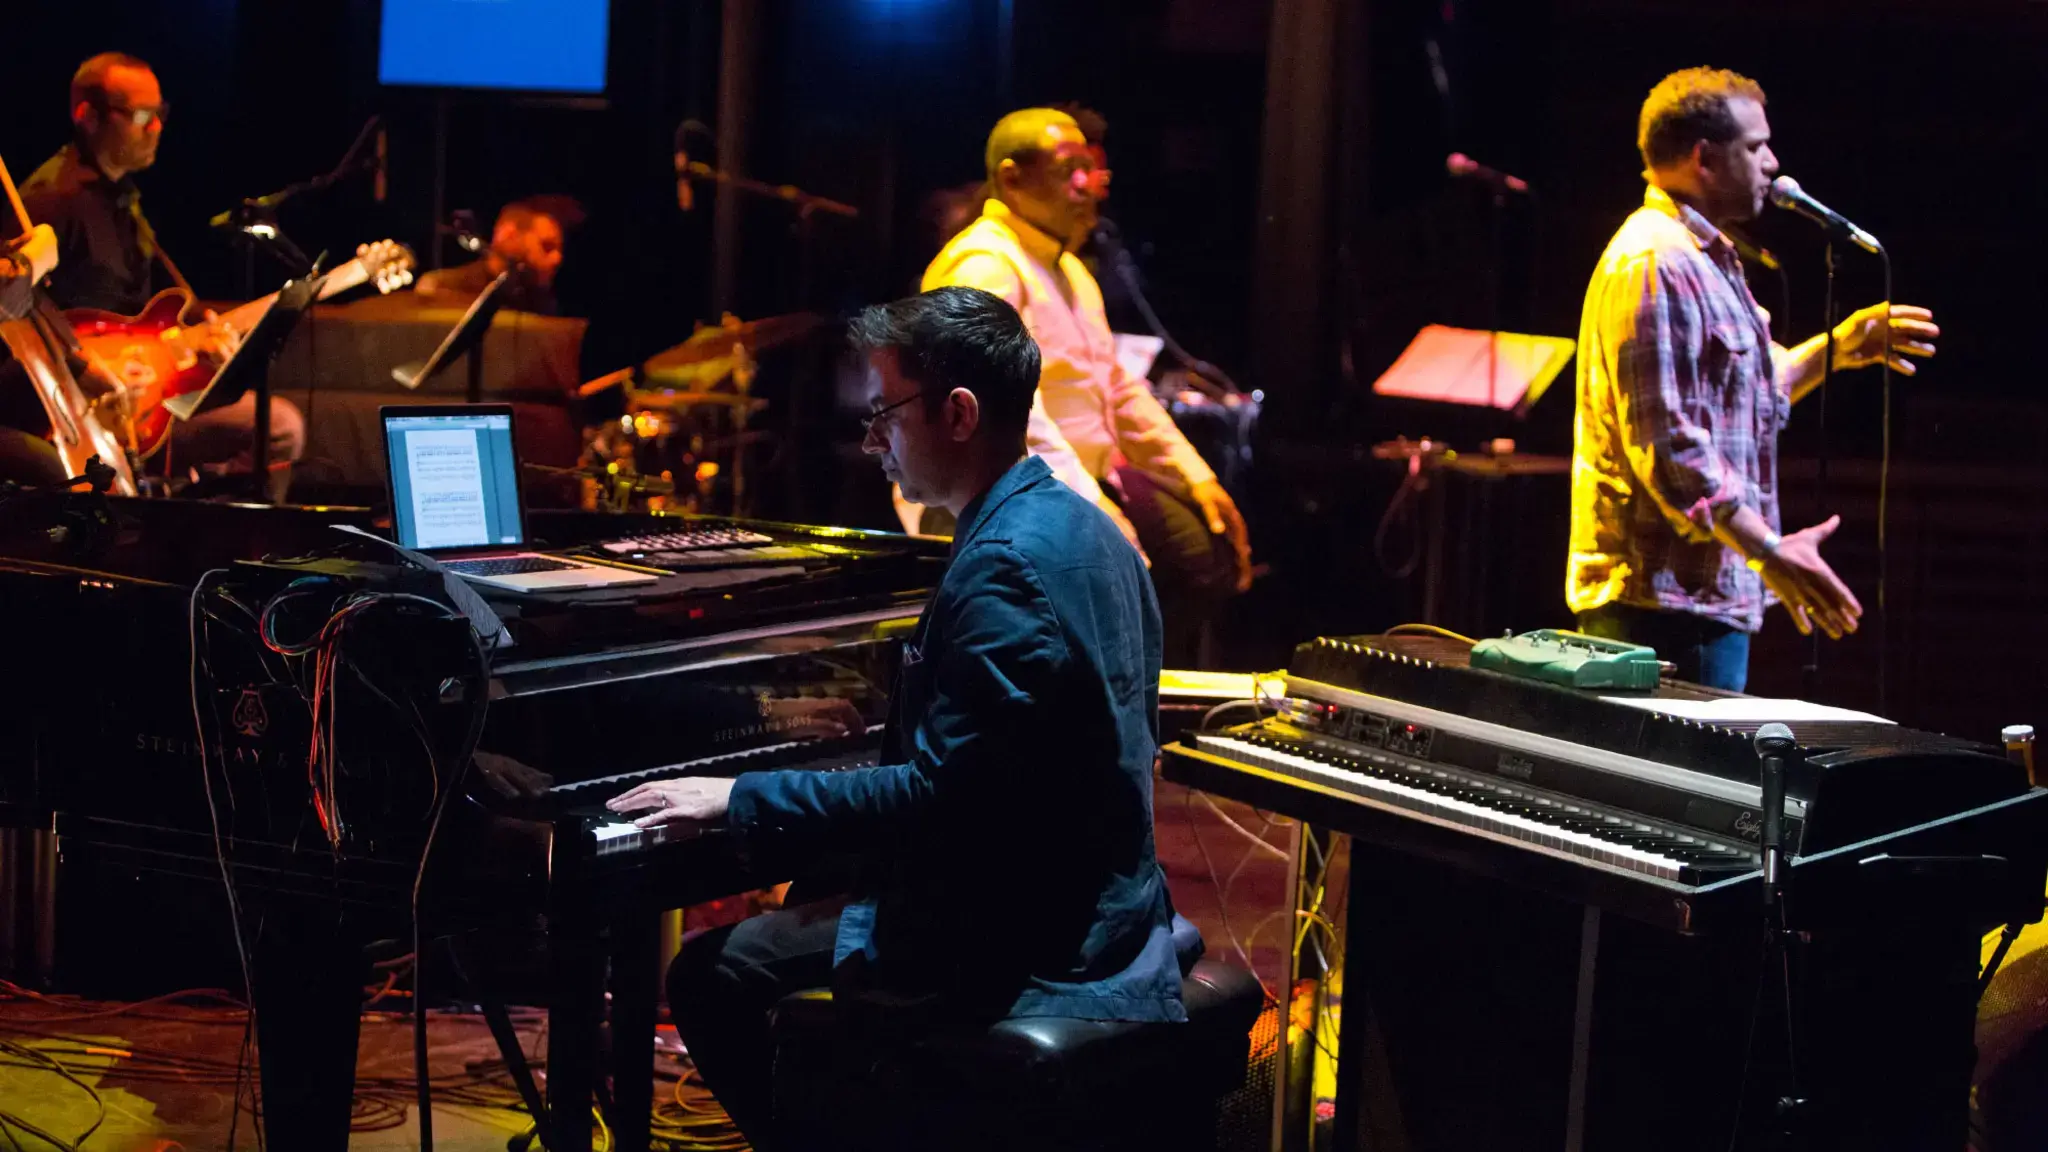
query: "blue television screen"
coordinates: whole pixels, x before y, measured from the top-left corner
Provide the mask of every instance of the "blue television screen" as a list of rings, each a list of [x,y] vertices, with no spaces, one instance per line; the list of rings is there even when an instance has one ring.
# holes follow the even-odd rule
[[[383,84],[588,94],[601,93],[605,89],[609,0],[383,0],[378,77]]]

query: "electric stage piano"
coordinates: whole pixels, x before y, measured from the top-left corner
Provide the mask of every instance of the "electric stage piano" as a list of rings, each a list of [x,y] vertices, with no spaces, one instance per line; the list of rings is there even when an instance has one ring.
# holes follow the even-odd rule
[[[415,879],[424,935],[449,940],[462,976],[492,1004],[518,988],[544,987],[550,1013],[545,1144],[561,1152],[591,1146],[591,1108],[605,1086],[602,1038],[609,1024],[611,1126],[618,1149],[646,1148],[663,911],[788,880],[756,874],[719,832],[640,831],[605,810],[604,801],[646,780],[774,768],[837,770],[872,762],[886,718],[899,643],[945,568],[945,544],[890,535],[746,521],[744,528],[774,541],[758,566],[684,565],[653,588],[541,597],[488,594],[506,629],[482,679],[466,622],[368,613],[333,675],[335,772],[310,769],[313,728],[296,671],[256,641],[256,608],[288,587],[305,602],[278,608],[275,635],[290,642],[321,623],[340,594],[357,585],[430,593],[364,540],[338,561],[336,523],[368,526],[363,510],[264,509],[165,502],[21,497],[0,508],[0,596],[14,629],[36,629],[35,660],[12,660],[0,763],[0,808],[20,822],[54,829],[60,857],[57,962],[97,992],[136,995],[187,974],[208,984],[239,981],[222,872],[232,874],[252,971],[270,1145],[339,1152],[346,1141],[367,944],[391,940],[410,950]],[[535,514],[534,531],[558,546],[740,524],[702,518]],[[448,756],[481,715],[475,762],[432,820]],[[446,951],[432,947],[416,986],[447,988]],[[208,750],[203,760],[194,715],[204,713]],[[531,1075],[515,1065],[515,1077],[538,1104]]]
[[[1585,691],[1470,667],[1465,644],[1441,638],[1395,635],[1319,639],[1295,649],[1284,693],[1254,722],[1193,733],[1164,749],[1167,778],[1351,836],[1336,1147],[1637,1149],[1748,1147],[1789,1129],[1804,1148],[1958,1148],[1964,1141],[1980,936],[1991,928],[2039,919],[2048,861],[2048,797],[1994,747],[1804,705],[1759,701],[1669,681],[1653,692]],[[1791,993],[1760,971],[1765,920],[1761,874],[1762,790],[1755,731],[1770,719],[1787,720],[1798,745],[1786,778],[1783,814]]]

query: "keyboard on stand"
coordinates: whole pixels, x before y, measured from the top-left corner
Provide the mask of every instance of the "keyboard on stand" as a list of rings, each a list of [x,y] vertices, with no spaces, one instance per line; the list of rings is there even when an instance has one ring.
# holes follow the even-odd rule
[[[701,549],[720,549],[741,546],[775,543],[774,537],[743,528],[721,528],[717,529],[695,529],[677,532],[654,533],[603,541],[599,546],[603,551],[616,555],[662,552],[682,552]]]
[[[1275,716],[1238,727],[1193,735],[1165,749],[1168,776],[1227,792],[1231,776],[1265,796],[1295,784],[1311,785],[1320,806],[1341,797],[1353,810],[1332,826],[1417,844],[1450,832],[1476,840],[1459,848],[1464,865],[1541,887],[1554,868],[1527,855],[1580,866],[1563,893],[1687,932],[1700,930],[1699,914],[1738,879],[1751,891],[1761,862],[1762,796],[1752,735],[1763,719],[1713,725],[1685,718],[1687,711],[1719,695],[1673,681],[1634,701],[1467,666],[1463,645],[1408,637],[1322,639],[1298,646],[1286,677],[1287,702]],[[1785,850],[1794,862],[2027,795],[2025,774],[1988,746],[1878,721],[1793,718],[1790,723],[1804,755],[1787,783],[1783,820]],[[1400,830],[1389,819],[1427,826]]]
[[[839,559],[824,551],[803,544],[779,542],[773,536],[735,527],[648,534],[605,541],[598,546],[603,553],[638,564],[678,573],[729,568],[816,564]]]
[[[1301,780],[1339,789],[1363,804],[1452,825],[1484,838],[1594,866],[1697,886],[1717,878],[1742,875],[1761,866],[1755,847],[1575,797],[1450,769],[1426,766],[1391,754],[1348,746],[1297,729],[1254,728],[1225,735],[1195,734],[1195,747],[1240,763],[1267,768]]]
[[[1333,1147],[1386,1143],[1445,1149],[1636,1149],[1653,1130],[1659,1149],[1694,1152],[1768,1146],[1773,1115],[1754,1097],[1796,1083],[1816,1149],[1949,1147],[1965,1133],[1981,935],[1992,927],[2039,919],[2048,860],[2048,796],[1995,747],[1794,701],[1749,699],[1668,680],[1637,692],[1572,685],[1618,679],[1558,664],[1559,644],[1531,644],[1501,660],[1449,640],[1395,635],[1319,639],[1295,648],[1281,697],[1256,722],[1192,733],[1162,749],[1165,778],[1303,822],[1303,891],[1319,893],[1341,855],[1344,894],[1313,911],[1330,938],[1344,998],[1370,1025],[1340,1032]],[[1796,744],[1784,776],[1782,897],[1765,902],[1761,863],[1764,801],[1756,732],[1764,722],[1787,723]],[[1796,1014],[1799,1062],[1790,1066],[1781,1005]],[[1766,916],[1791,959],[1766,965]]]

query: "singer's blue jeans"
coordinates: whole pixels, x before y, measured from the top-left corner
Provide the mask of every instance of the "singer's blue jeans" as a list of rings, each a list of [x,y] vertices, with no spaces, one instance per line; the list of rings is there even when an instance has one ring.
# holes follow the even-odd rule
[[[1654,610],[1616,603],[1610,603],[1579,615],[1579,630],[1590,635],[1654,647],[1660,659],[1674,663],[1678,679],[1737,693],[1745,689],[1750,645],[1750,634],[1705,617],[1681,612]]]

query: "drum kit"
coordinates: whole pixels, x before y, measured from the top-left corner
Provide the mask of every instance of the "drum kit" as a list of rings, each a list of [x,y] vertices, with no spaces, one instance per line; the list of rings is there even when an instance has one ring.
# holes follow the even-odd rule
[[[729,313],[716,325],[701,325],[689,339],[651,357],[636,368],[622,369],[582,384],[577,393],[589,399],[619,388],[624,403],[619,418],[586,428],[584,454],[577,470],[560,470],[583,478],[583,504],[587,509],[668,511],[744,515],[749,512],[748,451],[770,440],[773,433],[749,426],[770,404],[753,392],[760,353],[801,340],[826,324],[824,316],[800,313],[743,322]]]

